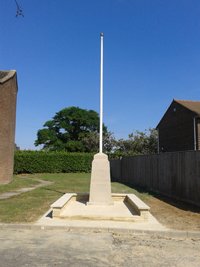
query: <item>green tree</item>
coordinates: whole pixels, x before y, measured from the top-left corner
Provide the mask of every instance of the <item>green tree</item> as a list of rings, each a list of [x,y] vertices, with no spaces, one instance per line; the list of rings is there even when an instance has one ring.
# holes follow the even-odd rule
[[[147,154],[152,154],[157,153],[158,139],[157,129],[152,129],[150,128],[149,130],[145,130],[144,132],[139,131],[135,131],[134,133],[129,134],[129,138],[126,140],[122,139],[118,140],[116,146],[116,150],[115,152],[120,155],[128,155]]]
[[[98,139],[99,121],[99,117],[98,113],[93,110],[88,110],[77,107],[68,107],[56,113],[52,120],[47,121],[44,125],[43,129],[38,130],[37,135],[37,139],[35,142],[35,146],[43,145],[43,149],[50,150],[63,150],[71,152],[98,152]],[[104,125],[104,133],[106,137],[109,134],[106,127]]]
[[[94,152],[98,151],[99,147],[99,134],[96,133],[96,132],[92,132],[85,136],[82,141],[84,145],[86,153],[87,152]],[[103,136],[103,152],[108,153],[112,152],[116,144],[116,141],[113,134],[112,133],[108,131],[104,131]]]

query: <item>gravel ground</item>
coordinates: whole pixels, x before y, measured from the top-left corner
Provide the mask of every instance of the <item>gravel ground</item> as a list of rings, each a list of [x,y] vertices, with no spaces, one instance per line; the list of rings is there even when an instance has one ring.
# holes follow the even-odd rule
[[[49,229],[41,230],[40,228],[28,229],[12,229],[4,227],[0,231],[0,240],[1,244],[0,253],[0,267],[37,266],[37,267],[56,266],[65,266],[82,267],[87,266],[91,267],[112,266],[149,266],[185,266],[189,267],[192,266],[200,267],[200,237],[196,237],[190,238],[164,235],[153,233],[137,233],[133,234],[123,233],[81,231],[80,229],[69,231],[62,229]]]

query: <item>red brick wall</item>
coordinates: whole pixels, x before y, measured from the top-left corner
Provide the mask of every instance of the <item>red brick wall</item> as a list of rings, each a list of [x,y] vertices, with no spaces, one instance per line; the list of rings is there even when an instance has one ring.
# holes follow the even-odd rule
[[[1,184],[5,183],[9,183],[12,179],[13,175],[14,151],[15,130],[16,110],[16,104],[17,86],[16,73],[14,76],[2,84],[0,82],[0,182]]]
[[[167,152],[177,151],[194,150],[194,113],[190,111],[174,101],[169,108],[165,114],[158,127],[159,131],[159,151],[162,152],[162,151]]]

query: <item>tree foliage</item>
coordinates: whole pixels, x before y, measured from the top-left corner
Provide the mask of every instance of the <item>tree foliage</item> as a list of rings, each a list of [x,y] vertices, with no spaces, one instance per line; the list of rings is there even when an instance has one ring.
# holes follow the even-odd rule
[[[38,130],[37,135],[37,139],[35,142],[35,146],[42,145],[44,150],[53,151],[82,152],[91,152],[96,153],[99,149],[99,116],[96,111],[83,109],[76,107],[69,107],[63,109],[56,113],[52,120],[45,122],[43,129]],[[140,131],[136,131],[128,135],[128,139],[122,139],[116,140],[113,134],[107,130],[107,127],[103,126],[103,130],[104,134],[103,139],[103,149],[105,153],[114,153],[118,155],[127,155],[148,154],[157,153],[157,146],[158,140],[157,131],[154,129],[145,130],[144,132]]]
[[[116,144],[116,150],[115,152],[120,155],[128,155],[147,154],[152,154],[157,153],[158,139],[157,129],[152,129],[150,128],[149,130],[145,130],[144,132],[139,131],[135,131],[134,133],[129,134],[129,138],[127,140],[121,139],[118,140]]]
[[[83,109],[76,107],[68,107],[56,113],[52,120],[47,121],[44,125],[44,128],[39,130],[37,133],[37,139],[35,142],[35,146],[43,145],[43,149],[53,151],[58,151],[81,152],[98,152],[98,141],[99,121],[99,117],[98,113],[93,110],[89,110]],[[104,135],[105,139],[111,139],[111,133],[108,132],[106,127],[104,125]],[[109,148],[109,140],[105,143],[105,147]],[[109,151],[106,149],[107,153]]]

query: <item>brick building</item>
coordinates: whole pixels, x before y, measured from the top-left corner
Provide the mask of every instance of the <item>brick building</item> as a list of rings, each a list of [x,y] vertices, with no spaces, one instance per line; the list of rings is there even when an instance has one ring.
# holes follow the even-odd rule
[[[158,130],[159,142],[159,152],[185,151],[186,150],[200,150],[200,101],[173,100],[171,104],[160,121],[156,128]]]
[[[12,179],[13,175],[14,155],[14,147],[15,131],[16,109],[17,84],[16,71],[0,71],[0,184],[9,183]]]

